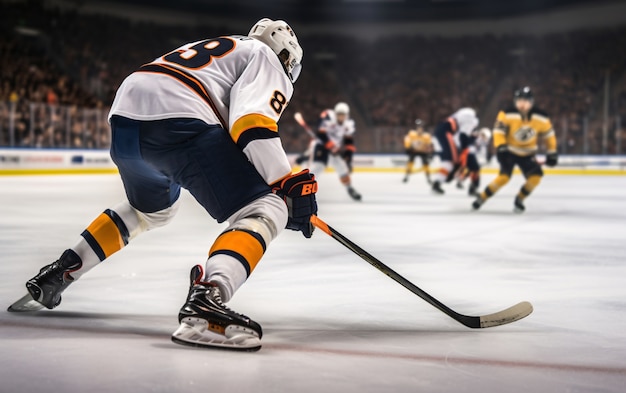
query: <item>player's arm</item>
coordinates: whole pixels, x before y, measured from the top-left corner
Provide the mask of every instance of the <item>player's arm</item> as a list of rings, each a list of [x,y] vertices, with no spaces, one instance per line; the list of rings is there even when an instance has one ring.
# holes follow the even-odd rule
[[[244,71],[231,90],[229,116],[229,128],[232,139],[244,153],[265,181],[270,185],[277,182],[291,174],[291,168],[279,137],[277,123],[293,93],[293,86],[278,62],[269,56],[276,56],[269,50],[260,50],[255,53]]]
[[[404,147],[408,154],[409,150],[410,152],[411,146],[411,138],[410,134],[407,133],[404,138]]]
[[[333,154],[338,153],[340,147],[335,144],[328,136],[328,129],[330,121],[328,118],[323,118],[320,122],[317,130],[316,135],[318,139],[321,143],[324,148]]]
[[[496,155],[499,162],[502,163],[506,160],[510,154],[508,148],[506,139],[509,128],[506,118],[506,114],[504,111],[500,111],[497,116],[496,122],[494,126],[493,133],[493,145],[496,152]]]
[[[497,116],[493,131],[493,140],[494,148],[498,149],[498,147],[502,145],[506,145],[506,137],[508,130],[509,126],[507,124],[506,119],[506,115],[504,111],[500,111]]]
[[[356,151],[356,147],[354,141],[353,135],[349,134],[344,136],[343,141],[343,146],[344,148],[341,154],[342,157],[345,161],[348,167],[352,172],[352,163],[354,154]]]
[[[276,195],[280,196],[285,202],[288,213],[287,229],[301,231],[305,237],[310,238],[314,229],[310,221],[311,216],[317,212],[316,198],[317,184],[313,175],[307,169],[292,175],[290,165],[278,135],[278,121],[293,94],[293,87],[273,52],[269,48],[256,51],[237,82],[232,87],[230,101],[230,133],[232,138]]]
[[[545,142],[546,146],[546,165],[553,167],[557,165],[558,161],[557,146],[556,134],[553,128],[551,121],[547,118],[546,119],[545,126],[543,127],[546,131],[541,134]]]
[[[429,134],[425,134],[427,135],[425,141],[426,141],[427,149],[427,153],[432,157],[434,153],[434,146],[431,135]]]

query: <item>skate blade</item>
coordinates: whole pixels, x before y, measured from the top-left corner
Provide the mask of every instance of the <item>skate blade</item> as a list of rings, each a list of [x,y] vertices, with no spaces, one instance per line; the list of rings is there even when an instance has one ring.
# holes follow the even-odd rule
[[[43,310],[41,309],[46,308],[40,303],[34,300],[30,294],[27,294],[7,308],[7,311],[12,312],[29,312]]]
[[[231,325],[226,328],[224,334],[221,334],[208,329],[208,324],[205,319],[188,317],[183,319],[178,329],[173,333],[171,338],[173,342],[183,345],[197,347],[238,351],[258,351],[261,347],[260,339],[255,331],[244,327]]]

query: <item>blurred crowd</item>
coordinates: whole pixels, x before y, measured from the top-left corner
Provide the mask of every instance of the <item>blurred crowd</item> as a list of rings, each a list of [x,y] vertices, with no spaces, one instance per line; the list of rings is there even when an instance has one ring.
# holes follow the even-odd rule
[[[616,30],[584,31],[544,36],[488,36],[457,38],[397,36],[368,41],[345,36],[302,36],[301,41],[305,51],[304,71],[297,83],[294,95],[281,120],[281,135],[287,151],[297,152],[305,148],[310,137],[292,120],[295,112],[302,112],[306,120],[314,127],[321,111],[340,101],[348,101],[359,126],[357,144],[361,151],[371,152],[395,149],[399,135],[419,117],[431,128],[460,106],[471,106],[477,109],[483,126],[491,126],[498,108],[510,105],[512,89],[529,84],[535,91],[537,103],[551,115],[561,141],[561,150],[576,153],[602,151],[602,105],[605,78],[609,76],[611,91],[610,145],[606,152],[616,152],[615,142],[621,125],[626,124],[626,52],[626,32],[625,28]],[[161,26],[107,16],[85,15],[42,7],[39,1],[19,3],[0,3],[0,146],[106,148],[110,142],[106,114],[119,83],[138,66],[186,42],[222,34],[239,33],[220,26],[206,27]]]

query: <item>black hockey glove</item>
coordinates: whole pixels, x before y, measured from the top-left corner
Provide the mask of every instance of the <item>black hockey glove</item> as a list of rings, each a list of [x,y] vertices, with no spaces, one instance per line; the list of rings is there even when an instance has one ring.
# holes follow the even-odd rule
[[[313,174],[310,174],[308,168],[284,179],[279,183],[273,185],[273,191],[284,200],[288,208],[288,220],[286,228],[292,230],[301,231],[306,238],[311,238],[314,228],[310,220],[312,214],[317,214],[317,206],[315,194],[317,191],[317,183]]]
[[[500,164],[504,164],[509,158],[510,157],[510,153],[506,144],[502,144],[497,147],[496,154],[497,159]]]
[[[558,155],[555,151],[554,153],[548,153],[546,157],[546,161],[545,164],[550,167],[553,167],[557,165],[558,161]]]

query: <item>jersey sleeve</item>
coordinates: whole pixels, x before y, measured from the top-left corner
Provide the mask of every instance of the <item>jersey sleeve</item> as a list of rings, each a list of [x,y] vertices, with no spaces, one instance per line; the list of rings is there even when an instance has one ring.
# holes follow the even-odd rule
[[[290,174],[291,168],[279,137],[277,122],[292,96],[293,92],[293,87],[280,65],[278,60],[271,57],[275,55],[269,50],[260,50],[255,52],[241,75],[233,86],[230,95],[229,120],[229,130],[232,138],[267,183],[272,184]]]
[[[494,126],[493,133],[493,139],[494,147],[496,148],[501,145],[506,143],[506,133],[508,127],[506,123],[506,114],[504,111],[500,111],[497,116],[496,122]]]
[[[405,149],[410,149],[412,143],[410,134],[406,134],[404,138],[404,145]]]
[[[349,122],[345,125],[347,125],[347,129],[345,134],[345,138],[346,137],[352,138],[356,131],[355,124],[354,120],[350,119],[349,118]]]
[[[539,133],[543,136],[546,145],[546,149],[547,153],[555,153],[557,150],[557,145],[556,134],[554,130],[553,126],[549,118],[545,116],[545,119],[542,119],[542,128]]]
[[[335,143],[329,138],[328,134],[328,130],[331,125],[331,120],[326,116],[322,118],[319,124],[318,129],[316,133],[317,138],[321,141],[322,145],[328,150],[332,150],[335,146]]]

